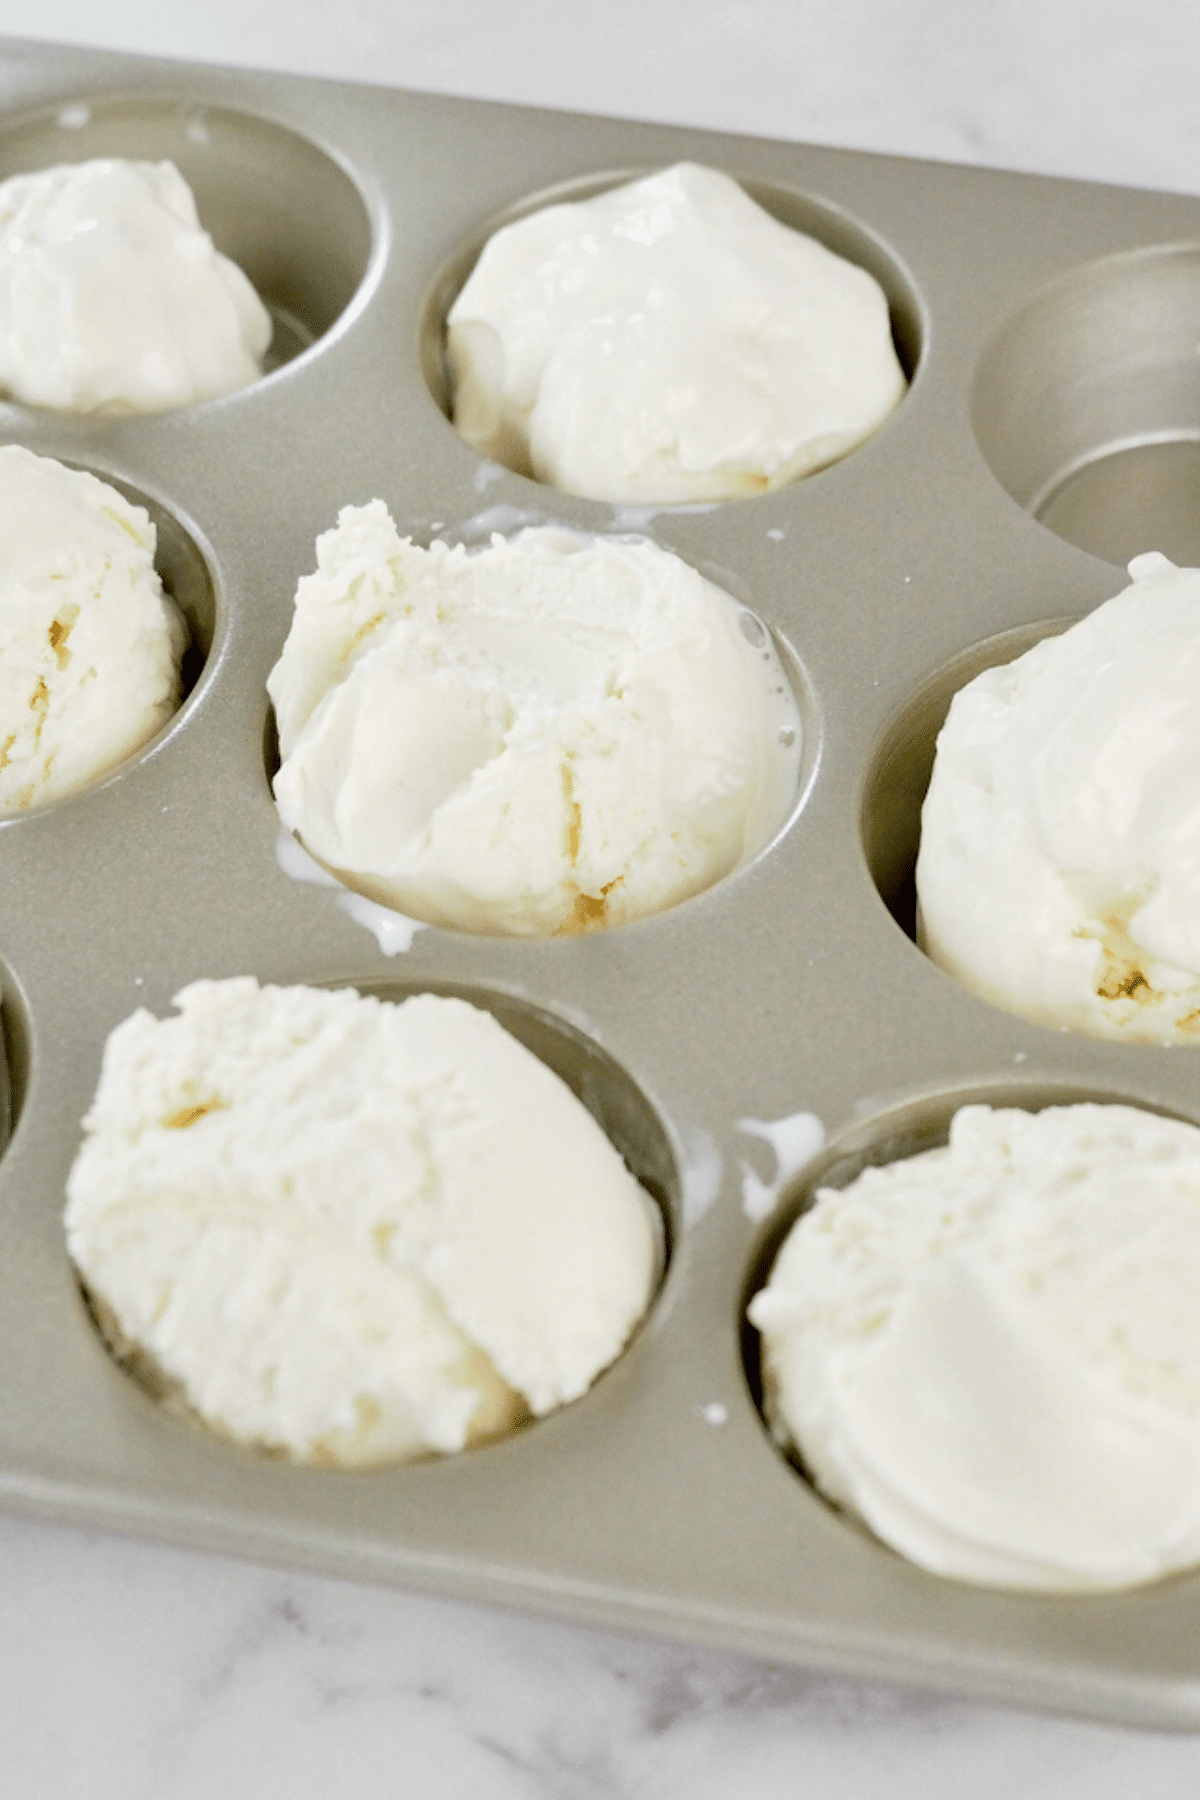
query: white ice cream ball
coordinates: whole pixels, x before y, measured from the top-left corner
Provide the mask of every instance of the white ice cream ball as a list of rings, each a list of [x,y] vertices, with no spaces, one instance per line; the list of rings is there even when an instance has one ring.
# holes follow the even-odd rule
[[[481,453],[567,492],[614,502],[678,503],[741,498],[779,488],[844,456],[877,430],[898,403],[907,385],[893,345],[886,295],[871,274],[764,212],[728,175],[683,162],[585,201],[552,205],[499,230],[489,241],[446,318],[454,422]]]

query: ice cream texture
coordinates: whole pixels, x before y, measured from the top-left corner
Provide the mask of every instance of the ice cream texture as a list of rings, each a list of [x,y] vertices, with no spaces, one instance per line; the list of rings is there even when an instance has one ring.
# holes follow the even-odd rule
[[[682,163],[583,201],[550,205],[494,233],[447,316],[447,348],[455,425],[482,454],[569,493],[615,502],[680,503],[742,498],[778,488],[841,458],[875,432],[897,405],[907,385],[893,345],[886,295],[870,273],[771,217],[731,178],[711,168]]]
[[[843,1190],[821,1189],[788,1238],[748,1314],[762,1335],[765,1403],[774,1434],[797,1450],[818,1488],[905,1556],[935,1573],[974,1583],[1032,1591],[1117,1590],[1195,1566],[1200,1559],[1200,1137],[1197,1127],[1122,1105],[1078,1104],[1031,1112],[972,1105],[956,1113],[947,1146],[863,1172]]]
[[[244,273],[216,249],[199,222],[192,192],[174,164],[99,159],[12,176],[0,185],[0,392],[25,404],[73,412],[153,413],[226,394],[255,382],[272,335],[271,318]]]
[[[1045,640],[1009,665],[985,671],[956,695],[941,734],[923,815],[916,873],[921,943],[934,960],[983,998],[1041,1023],[1129,1041],[1179,1043],[1200,1042],[1200,570],[1180,569],[1153,552],[1130,563],[1131,585],[1062,635]]]
[[[233,1439],[296,1459],[363,1465],[457,1450],[578,1397],[621,1350],[646,1309],[658,1269],[654,1207],[593,1118],[560,1079],[485,1012],[461,1000],[421,993],[398,1004],[346,990],[264,986],[243,977],[193,983],[176,997],[177,1014],[162,1021],[140,1010],[110,1034],[82,1148],[70,1173],[65,1221],[69,1249],[110,1342],[166,1394]]]
[[[146,511],[94,476],[12,445],[0,448],[0,504],[5,525],[0,536],[0,813],[12,814],[60,798],[99,779],[150,739],[177,708],[180,692],[179,666],[187,629],[154,568],[156,532]]]
[[[467,930],[510,935],[552,935],[622,924],[672,905],[716,881],[760,850],[786,817],[797,783],[800,725],[794,694],[761,622],[680,560],[647,540],[586,537],[553,528],[531,528],[473,551],[436,541],[426,550],[399,536],[382,500],[342,510],[337,527],[317,541],[318,569],[299,584],[292,630],[268,682],[283,760],[273,783],[280,816],[313,856],[355,890],[417,919]]]

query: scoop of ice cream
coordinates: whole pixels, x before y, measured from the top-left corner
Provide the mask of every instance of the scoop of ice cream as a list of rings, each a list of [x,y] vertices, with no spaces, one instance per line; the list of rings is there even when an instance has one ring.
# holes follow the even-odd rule
[[[627,922],[675,903],[712,883],[758,850],[782,821],[796,785],[800,725],[791,688],[758,621],[680,560],[647,541],[586,538],[555,529],[531,529],[473,553],[437,541],[425,550],[399,537],[383,503],[342,510],[337,528],[318,540],[318,572],[299,583],[293,628],[269,681],[283,759],[274,788],[281,818],[319,862],[366,896],[426,921],[472,930],[523,935],[562,933]]]
[[[198,220],[192,192],[173,164],[100,159],[11,177],[0,185],[0,391],[27,404],[80,412],[155,412],[232,392],[258,379],[272,332],[271,319],[242,270],[216,250]]]
[[[840,458],[872,434],[894,409],[906,386],[891,337],[887,299],[873,276],[766,214],[729,176],[685,162],[583,202],[552,205],[500,230],[490,239],[446,319],[454,423],[482,453],[564,491],[608,501],[682,502],[738,498],[777,488]]]
[[[99,778],[152,737],[176,709],[180,691],[179,664],[187,633],[177,609],[165,596],[153,561],[157,533],[146,512],[99,479],[13,445],[0,448],[0,501],[6,522],[0,541],[0,812],[13,813],[66,795]]]
[[[177,1016],[161,1021],[140,1010],[110,1035],[85,1139],[68,1180],[67,1245],[112,1343],[222,1433],[297,1458],[364,1464],[458,1448],[578,1397],[622,1349],[650,1300],[658,1253],[651,1204],[597,1124],[562,1081],[485,1013],[459,1000],[420,995],[397,1005],[347,991],[265,987],[244,978],[193,983],[176,997]]]
[[[796,1448],[818,1486],[904,1556],[938,1573],[973,1582],[1028,1590],[1095,1591],[1141,1583],[1200,1562],[1200,1195],[1200,1130],[1122,1105],[1077,1105],[1030,1113],[967,1106],[953,1120],[948,1147],[864,1172],[844,1190],[822,1190],[791,1232],[749,1314],[762,1335],[765,1400],[775,1436]]]
[[[1132,585],[1061,636],[1044,641],[1010,665],[986,671],[956,695],[941,735],[924,811],[916,874],[922,944],[933,959],[983,998],[1043,1023],[1135,1041],[1188,1042],[1200,1040],[1200,570],[1177,569],[1156,553],[1131,562]]]

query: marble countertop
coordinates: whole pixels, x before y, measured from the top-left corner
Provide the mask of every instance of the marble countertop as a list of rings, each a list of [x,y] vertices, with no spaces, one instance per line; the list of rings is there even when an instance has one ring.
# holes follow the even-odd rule
[[[773,1666],[745,1659],[11,1519],[0,1519],[0,1793],[13,1800],[209,1800],[216,1794],[371,1800],[743,1800],[993,1797],[1184,1800],[1200,1787],[1200,1740],[1052,1719]],[[7,34],[354,79],[1200,193],[1200,13],[1186,0],[994,0],[986,10],[949,0],[842,0],[612,0],[586,11],[548,0],[410,0],[392,9],[379,0],[206,0],[203,7],[172,0],[5,0],[0,27]]]

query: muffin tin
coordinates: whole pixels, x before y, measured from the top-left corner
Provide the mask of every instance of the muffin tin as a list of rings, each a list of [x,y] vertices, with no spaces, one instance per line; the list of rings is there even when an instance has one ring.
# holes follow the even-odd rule
[[[146,501],[160,526],[160,567],[194,625],[189,693],[176,719],[146,750],[87,794],[1,825],[3,1012],[15,1123],[0,1165],[0,1495],[10,1508],[734,1647],[766,1656],[1134,1721],[1200,1723],[1200,1574],[1098,1599],[1015,1596],[943,1581],[910,1566],[824,1504],[774,1448],[760,1418],[744,1304],[804,1194],[793,1180],[764,1220],[763,1197],[824,1127],[823,1179],[935,1140],[958,1102],[1117,1098],[1200,1120],[1200,1050],[1103,1044],[1023,1023],[972,997],[924,959],[908,933],[918,813],[938,721],[960,680],[1118,591],[1123,559],[1148,547],[1200,561],[1200,528],[1188,489],[1200,456],[1200,201],[441,98],[9,43],[1,51],[0,175],[97,154],[174,157],[195,189],[203,222],[257,284],[279,321],[277,368],[245,393],[156,418],[73,418],[0,405],[2,438],[89,468]],[[265,981],[347,983],[392,996],[430,987],[490,1004],[590,1105],[667,1213],[668,1264],[650,1316],[625,1354],[584,1399],[501,1443],[457,1457],[362,1474],[293,1466],[237,1449],[158,1406],[104,1351],[68,1265],[60,1226],[64,1186],[109,1030],[141,1003],[161,1015],[188,980],[250,972]],[[805,733],[802,791],[788,824],[752,865],[671,912],[609,934],[524,943],[427,929],[374,937],[329,888],[298,881],[280,863],[265,679],[289,627],[295,586],[341,506],[378,496],[412,536],[477,540],[528,521],[649,534],[746,601],[773,630],[796,684]],[[781,493],[723,506],[638,512],[568,497],[478,460],[446,419],[440,320],[482,241],[507,216],[687,157],[728,170],[774,212],[869,266],[886,287],[912,390],[878,436],[843,462]]]

